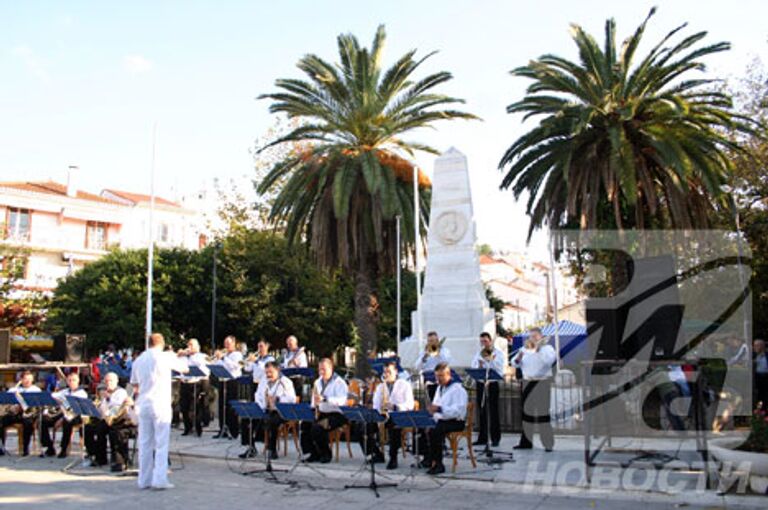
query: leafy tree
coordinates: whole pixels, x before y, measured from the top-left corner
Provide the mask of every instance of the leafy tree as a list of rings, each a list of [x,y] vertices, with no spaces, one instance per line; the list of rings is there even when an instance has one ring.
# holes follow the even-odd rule
[[[729,95],[714,88],[714,81],[693,74],[705,69],[702,59],[731,48],[727,42],[699,46],[707,34],[703,31],[675,40],[686,24],[672,30],[636,63],[636,53],[653,9],[635,31],[617,48],[614,19],[606,21],[603,47],[577,24],[572,26],[573,39],[579,51],[578,63],[550,53],[512,71],[512,75],[532,79],[525,98],[506,107],[509,113],[523,113],[525,119],[536,116],[543,117],[535,127],[512,143],[500,161],[500,168],[507,169],[501,188],[511,187],[518,198],[525,190],[530,195],[526,209],[531,218],[529,233],[545,224],[553,228],[694,228],[707,226],[716,207],[723,207],[727,198],[722,189],[734,168],[729,154],[743,152],[728,131],[749,132],[745,119],[734,113]]]
[[[39,292],[22,288],[21,284],[29,256],[29,250],[22,246],[2,241],[6,236],[6,225],[0,222],[0,329],[10,329],[12,334],[25,336],[38,334],[42,332],[45,316],[43,312],[47,301],[46,296]]]
[[[403,217],[403,236],[408,250],[412,250],[416,234],[413,230],[413,156],[416,151],[437,152],[428,146],[407,140],[402,137],[420,128],[429,127],[439,120],[475,118],[471,114],[446,108],[463,101],[432,91],[452,78],[450,73],[443,71],[416,80],[415,72],[428,56],[416,60],[414,49],[403,55],[388,70],[382,67],[385,31],[380,25],[369,49],[361,47],[356,37],[344,34],[338,37],[339,64],[332,64],[315,55],[308,54],[297,63],[309,80],[279,79],[275,84],[280,91],[260,96],[273,101],[269,110],[302,121],[299,126],[268,144],[263,149],[288,144],[303,144],[306,149],[279,162],[259,184],[258,192],[266,193],[278,188],[269,219],[285,226],[286,237],[294,245],[305,239],[319,267],[334,271],[341,267],[352,279],[355,287],[354,320],[364,353],[376,350],[380,307],[376,285],[380,277],[394,272],[399,248],[395,242],[395,216]],[[426,217],[429,202],[427,180],[420,176],[421,215]],[[366,356],[357,356],[362,364]]]

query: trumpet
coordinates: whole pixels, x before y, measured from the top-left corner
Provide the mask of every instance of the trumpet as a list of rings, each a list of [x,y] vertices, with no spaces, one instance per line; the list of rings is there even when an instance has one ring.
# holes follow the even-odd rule
[[[446,337],[443,337],[438,344],[428,344],[425,349],[425,353],[422,359],[422,363],[425,363],[429,357],[435,357],[440,355],[440,351],[446,340]]]
[[[489,363],[493,361],[494,361],[496,355],[493,346],[491,346],[484,348],[481,352],[481,356],[484,362]]]
[[[542,346],[547,344],[550,338],[543,336],[537,340],[535,340],[529,337],[525,342],[525,349],[530,350],[538,351]]]
[[[249,364],[255,362],[258,358],[258,354],[256,353],[250,353],[248,356],[239,362],[241,367],[244,367]]]

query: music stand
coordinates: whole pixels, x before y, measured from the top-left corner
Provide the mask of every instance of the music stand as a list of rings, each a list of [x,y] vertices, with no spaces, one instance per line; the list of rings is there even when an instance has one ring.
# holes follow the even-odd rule
[[[494,452],[489,447],[491,439],[490,430],[491,425],[490,414],[490,406],[488,402],[489,394],[489,387],[492,382],[503,380],[502,376],[488,365],[486,368],[466,369],[465,371],[475,382],[483,384],[483,397],[481,401],[481,409],[484,408],[486,417],[486,441],[483,453],[487,459],[481,461],[490,465],[501,464],[507,461],[507,460],[492,456]],[[512,459],[513,453],[501,452],[496,453],[507,455]]]
[[[401,429],[410,428],[414,429],[414,461],[411,465],[409,477],[415,481],[415,476],[420,463],[419,456],[419,430],[435,428],[436,423],[426,409],[425,410],[413,411],[389,412],[389,418],[395,426]]]
[[[56,407],[60,406],[53,397],[50,392],[37,392],[35,393],[24,393],[23,395],[19,394],[19,396],[26,404],[28,408],[35,408]],[[43,424],[42,411],[38,415],[38,431],[41,438],[42,436]],[[40,443],[40,457],[44,457],[44,453],[42,449],[42,443]]]
[[[301,432],[303,422],[314,423],[315,419],[315,410],[307,403],[299,403],[291,404],[278,402],[274,405],[282,419],[286,421],[297,421],[299,433]],[[308,464],[304,458],[304,453],[302,449],[300,440],[299,445],[298,458],[287,472],[292,473],[300,464],[312,470],[325,478],[325,474]]]
[[[68,402],[72,411],[82,418],[83,417],[101,418],[101,414],[92,401],[86,398],[71,396],[67,396],[65,397]],[[74,466],[78,461],[72,461],[65,467],[63,471],[66,472]],[[80,461],[81,463],[85,461],[86,453],[84,448],[81,448],[81,452]],[[83,422],[83,427],[86,427]]]
[[[376,478],[375,464],[372,454],[368,449],[368,423],[378,424],[385,422],[386,418],[377,411],[361,406],[350,407],[346,406],[340,406],[341,412],[349,422],[356,423],[360,423],[363,428],[363,440],[365,457],[363,469],[366,462],[370,467],[370,483],[366,485],[345,485],[344,489],[369,489],[373,491],[377,498],[380,497],[378,488],[395,487],[399,484],[393,483],[377,483]]]
[[[221,438],[233,439],[233,435],[229,429],[227,422],[227,382],[235,378],[223,365],[212,365],[207,365],[212,375],[218,379],[218,381],[222,383],[223,394],[218,397],[223,398],[224,405],[222,406],[223,416],[220,417],[222,422],[222,427],[218,436]]]

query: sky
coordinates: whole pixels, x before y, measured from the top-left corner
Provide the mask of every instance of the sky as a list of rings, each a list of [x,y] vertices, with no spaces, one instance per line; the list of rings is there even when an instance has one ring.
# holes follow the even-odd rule
[[[455,121],[436,125],[436,129],[415,134],[412,139],[425,142],[442,151],[454,146],[468,156],[478,241],[500,249],[524,250],[528,224],[523,203],[517,203],[511,192],[497,189],[502,176],[497,165],[504,150],[535,123],[505,113],[505,106],[523,97],[526,80],[511,77],[508,71],[548,52],[575,59],[576,53],[568,31],[571,23],[580,24],[600,41],[606,18],[615,17],[619,41],[631,33],[654,4],[659,8],[647,29],[641,54],[671,29],[688,21],[687,34],[706,29],[709,42],[731,41],[732,51],[708,59],[708,75],[735,80],[756,56],[768,63],[768,1],[740,1],[515,1],[285,1],[135,1],[127,2],[1,2],[0,11],[0,180],[52,179],[65,183],[68,165],[79,165],[81,187],[92,192],[109,187],[147,193],[150,188],[153,125],[157,125],[156,190],[166,196],[195,192],[212,182],[213,177],[245,183],[253,172],[252,146],[276,122],[257,95],[275,90],[274,79],[302,76],[294,64],[305,54],[314,53],[328,60],[337,61],[336,35],[351,32],[368,46],[378,24],[387,25],[386,65],[409,49],[439,52],[425,63],[421,73],[449,70],[455,78],[440,90],[466,100],[465,109],[483,118],[480,122]],[[546,244],[546,234],[536,234],[529,249],[540,256]],[[417,162],[430,174],[435,156],[419,155]]]

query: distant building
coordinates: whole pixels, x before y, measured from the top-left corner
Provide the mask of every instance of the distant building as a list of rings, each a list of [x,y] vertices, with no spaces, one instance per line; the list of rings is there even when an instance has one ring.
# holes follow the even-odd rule
[[[138,248],[147,246],[149,218],[149,196],[116,190],[105,190],[99,195],[77,189],[75,182],[77,168],[72,167],[66,185],[52,181],[36,182],[0,182],[0,243],[11,246],[22,247],[29,253],[23,272],[23,277],[19,282],[20,290],[50,291],[55,288],[59,279],[103,256],[113,247]],[[156,227],[155,239],[158,246],[197,249],[205,240],[201,237],[196,213],[162,198],[156,198],[154,223]]]

